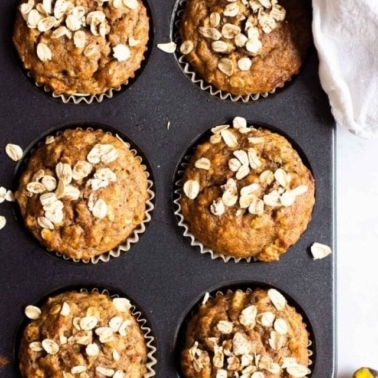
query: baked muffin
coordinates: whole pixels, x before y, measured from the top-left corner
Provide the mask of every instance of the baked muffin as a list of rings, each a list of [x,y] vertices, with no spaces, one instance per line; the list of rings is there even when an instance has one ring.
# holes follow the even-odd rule
[[[108,295],[93,293],[67,292],[48,299],[41,309],[33,306],[28,306],[25,311],[26,315],[33,319],[24,330],[20,344],[19,359],[21,373],[24,378],[71,378],[76,377],[85,378],[105,376],[117,378],[142,378],[147,371],[147,348],[143,333],[139,325],[130,310],[131,306],[129,301],[124,298],[111,299]]]
[[[148,193],[147,189],[148,185],[146,172],[140,161],[121,140],[101,130],[76,130],[68,129],[59,135],[47,138],[45,143],[39,145],[27,161],[27,165],[21,177],[19,187],[15,194],[25,225],[38,240],[48,249],[62,254],[70,258],[87,260],[93,257],[109,251],[123,243],[144,220]]]
[[[248,128],[245,119],[237,116],[234,120],[234,127],[223,125],[213,128],[211,138],[197,147],[183,175],[183,191],[180,201],[181,213],[191,233],[198,241],[218,255],[239,258],[252,258],[267,262],[275,261],[294,244],[305,230],[310,220],[314,203],[314,180],[309,170],[303,163],[298,154],[284,137],[264,129]]]
[[[49,87],[56,94],[72,95],[79,94],[86,94],[95,95],[104,93],[113,88],[117,89],[135,75],[136,71],[140,68],[147,46],[149,31],[149,21],[145,7],[141,0],[114,0],[110,1],[80,0],[25,0],[20,3],[14,30],[13,41],[25,69],[30,71],[37,84]]]
[[[309,11],[304,0],[237,0],[233,1],[225,0],[188,0],[186,6],[180,28],[181,38],[183,42],[180,49],[196,72],[206,81],[218,89],[238,96],[242,96],[268,92],[282,85],[298,72],[303,63],[307,50],[311,43],[311,25]]]
[[[244,292],[239,290],[234,293],[218,294],[200,306],[198,311],[189,322],[185,334],[185,344],[181,356],[181,368],[185,378],[232,378],[236,377],[263,378],[305,377],[310,372],[308,368],[309,363],[308,352],[309,336],[301,316],[294,308],[289,305],[283,295],[274,289],[267,290],[257,289]]]

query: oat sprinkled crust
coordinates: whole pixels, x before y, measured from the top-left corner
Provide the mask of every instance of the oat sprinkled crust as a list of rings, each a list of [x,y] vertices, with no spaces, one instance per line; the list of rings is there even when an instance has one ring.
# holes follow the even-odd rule
[[[233,1],[225,0],[188,0],[181,25],[181,37],[183,42],[180,49],[194,69],[204,80],[219,89],[234,95],[245,95],[268,92],[284,83],[297,73],[302,65],[308,48],[311,43],[311,25],[309,13],[304,0],[237,0]]]
[[[26,70],[30,71],[38,84],[46,85],[52,89],[55,94],[89,94],[94,95],[103,93],[112,88],[118,88],[129,80],[141,66],[147,46],[149,31],[149,21],[146,10],[142,0],[113,0],[109,1],[85,0],[23,0],[19,7],[14,31],[13,40],[15,46]]]
[[[297,241],[306,228],[310,220],[315,200],[314,195],[314,180],[309,170],[302,162],[298,154],[284,137],[266,130],[248,127],[245,119],[237,116],[234,120],[234,127],[223,125],[214,128],[210,140],[198,146],[184,174],[183,181],[183,192],[180,202],[182,215],[196,239],[219,255],[239,257],[249,257],[268,262],[278,260],[281,254]]]
[[[125,378],[129,377],[142,378],[146,372],[147,350],[142,330],[130,311],[130,302],[124,298],[112,299],[106,295],[95,293],[89,293],[68,292],[48,299],[47,303],[40,309],[29,305],[25,311],[29,318],[31,309],[37,314],[24,330],[19,351],[20,369],[24,378],[71,378],[75,377],[86,378],[102,377]]]
[[[28,161],[27,166],[21,177],[20,184],[15,196],[20,208],[26,226],[40,242],[49,249],[75,259],[89,259],[115,248],[124,242],[142,222],[145,216],[146,202],[148,198],[146,173],[140,162],[123,142],[117,138],[100,130],[67,130],[55,137],[48,137],[45,142],[37,148]]]
[[[181,354],[181,365],[183,373],[186,378],[301,378],[309,374],[308,343],[308,333],[301,317],[294,308],[288,305],[283,295],[274,289],[265,290],[257,289],[244,292],[239,290],[234,293],[220,294],[204,303],[189,322],[186,332],[184,349]]]

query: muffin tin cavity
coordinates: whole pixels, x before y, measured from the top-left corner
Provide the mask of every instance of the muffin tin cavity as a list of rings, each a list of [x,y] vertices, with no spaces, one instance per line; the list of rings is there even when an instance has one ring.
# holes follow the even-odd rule
[[[43,71],[39,70],[38,76],[45,77],[44,72],[52,71],[51,77],[46,76],[44,80],[63,83],[58,88],[78,82],[76,76],[79,69],[72,63],[80,48],[84,55],[90,57],[97,56],[97,49],[103,49],[105,56],[109,49],[109,60],[106,70],[103,58],[92,75],[99,83],[92,83],[92,87],[98,86],[106,89],[95,94],[81,93],[72,94],[56,92],[48,83],[42,84],[34,77],[32,68],[25,67],[14,44],[13,53],[22,73],[29,82],[41,92],[45,93],[48,97],[64,103],[85,104],[99,103],[120,95],[134,84],[142,74],[148,63],[154,43],[154,24],[151,10],[148,0],[140,0],[146,10],[149,28],[148,32],[144,34],[144,26],[138,24],[137,29],[139,34],[143,34],[142,40],[132,37],[120,44],[118,37],[108,35],[121,28],[117,22],[110,26],[112,19],[106,17],[110,3],[104,2],[105,12],[97,8],[90,13],[82,15],[85,10],[82,6],[71,7],[66,10],[67,21],[59,27],[51,25],[55,12],[54,3],[50,14],[43,15],[42,4],[35,4],[40,7],[31,11],[35,13],[28,20],[28,14],[23,15],[29,22],[30,27],[34,28],[33,24],[40,17],[44,24],[36,26],[37,30],[47,33],[45,37],[38,38],[41,43],[35,44],[36,56],[40,60],[35,65],[47,64]],[[59,67],[59,62],[51,60],[51,49],[59,48],[58,39],[66,39],[74,41],[73,54],[72,59],[65,59],[63,52],[58,53],[62,55],[61,60],[67,62],[66,66]],[[128,66],[124,68],[126,80],[122,80],[121,67],[113,64],[133,59],[133,51],[137,58]],[[93,71],[94,67],[89,58],[77,64],[82,68],[87,63],[87,71]],[[139,50],[139,45],[148,33],[148,42],[145,43],[146,49],[143,54]],[[121,1],[122,4],[128,4],[130,12],[137,9],[135,1]],[[15,7],[15,14],[19,17],[21,0]],[[23,6],[22,11],[28,12],[29,8],[27,1]],[[121,27],[130,35],[130,29],[127,24]],[[23,55],[25,59],[29,59],[28,66],[33,65],[24,51]],[[89,80],[82,71],[82,81]],[[128,19],[130,15],[126,14],[119,20]],[[22,43],[23,38],[18,37],[18,45]],[[51,32],[55,34],[54,38],[49,40]],[[118,5],[118,10],[127,5]],[[50,42],[54,47],[48,48]],[[63,9],[66,3],[61,3]],[[14,28],[11,33],[17,33]],[[117,59],[113,63],[113,57]],[[72,7],[73,11],[68,13]]]
[[[250,122],[241,117],[236,118],[216,125],[197,137],[190,145],[179,161],[174,178],[174,212],[180,225],[184,230],[184,236],[189,238],[192,246],[199,247],[202,254],[209,253],[212,259],[221,258],[226,262],[232,260],[237,263],[243,261],[260,261],[271,262],[276,261],[291,247],[297,243],[306,229],[305,222],[310,222],[314,206],[315,194],[314,180],[310,163],[301,147],[288,135],[275,127],[258,122]],[[282,220],[282,226],[279,232],[269,226],[273,219]],[[263,234],[268,234],[274,239],[259,240],[259,228]],[[285,230],[285,222],[289,222],[291,226],[290,230]],[[228,241],[236,237],[232,244]],[[261,223],[260,227],[255,222]]]
[[[36,203],[37,223],[31,218],[27,229],[37,238],[41,237],[41,243],[50,247],[43,247],[49,254],[71,262],[88,264],[108,261],[119,256],[139,240],[151,219],[151,214],[154,208],[154,196],[152,171],[147,160],[138,146],[125,135],[112,127],[95,123],[72,123],[56,128],[50,129],[27,147],[22,160],[17,164],[15,176],[14,191],[16,192],[21,181],[28,185],[19,194],[19,203],[28,214],[25,205],[26,197],[40,196],[40,201],[43,207],[44,215],[37,208],[41,206]],[[54,155],[50,158],[59,160],[54,170],[46,160],[47,173],[42,169],[27,176],[23,176],[28,168],[31,157],[35,158],[36,149],[44,148],[47,153],[49,143],[54,143],[54,138],[67,135],[71,138],[86,138],[86,140],[103,140],[86,153],[76,162],[77,158],[66,156],[62,158]],[[86,242],[83,246],[83,254],[79,258],[79,244],[70,252],[65,246],[64,239],[67,232],[77,223],[74,228],[81,232],[85,231],[85,218],[93,220],[93,230],[101,226],[102,219],[110,223],[119,218],[119,224],[126,224],[119,230],[120,235],[128,233],[128,237],[116,246],[107,250],[99,246],[104,252],[95,252],[97,235],[91,228],[86,231],[86,238],[90,237],[93,243],[93,252],[87,251]],[[147,198],[144,205],[140,198],[141,194],[134,198],[137,193],[124,194],[132,207],[123,214],[118,209],[118,202],[114,204],[113,196],[123,195],[116,186],[119,174],[120,185],[127,185],[138,177],[145,181],[134,189],[141,192]],[[62,232],[61,237],[65,251],[52,247],[55,242],[51,237],[56,232]],[[16,216],[23,225],[26,219],[21,215],[21,207],[16,204]],[[101,161],[97,161],[96,148],[104,148],[105,154]],[[119,155],[111,142],[117,145],[123,159],[118,168],[117,159]],[[63,221],[68,216],[73,220],[60,229]],[[75,201],[64,210],[64,200]],[[112,194],[107,200],[106,193],[109,189]],[[75,153],[76,149],[72,147],[71,152]],[[138,217],[129,220],[125,217]],[[50,207],[50,196],[53,202]],[[72,218],[72,210],[76,215]],[[59,210],[56,205],[61,205]],[[68,168],[67,172],[62,168]],[[127,166],[123,167],[128,160]],[[133,168],[134,172],[128,170]],[[116,238],[119,239],[118,232]]]
[[[56,349],[65,348],[67,344],[73,344],[81,350],[76,353],[90,356],[91,364],[99,364],[100,368],[105,359],[109,357],[108,339],[119,340],[123,337],[127,337],[127,327],[133,327],[133,332],[138,334],[134,341],[138,339],[141,343],[144,338],[146,362],[145,366],[146,372],[142,377],[149,378],[155,376],[156,362],[156,342],[154,333],[146,313],[140,305],[127,294],[120,290],[98,284],[90,284],[86,283],[63,287],[49,293],[34,304],[25,304],[23,309],[25,313],[14,344],[14,360],[17,365],[18,376],[21,377],[18,367],[22,360],[20,353],[26,347],[21,343],[28,324],[34,319],[38,319],[40,310],[47,302],[49,298],[55,298],[60,295],[66,294],[68,302],[54,305],[50,311],[58,311],[63,320],[57,320],[55,326],[51,319],[41,323],[42,327],[37,335],[50,338],[39,344],[42,340],[29,344],[30,349],[43,347],[42,353],[51,353],[49,346]],[[83,314],[84,318],[72,318],[73,326],[69,324],[64,325],[64,316],[72,317],[69,301],[80,297],[67,293],[75,293],[104,294],[116,306],[116,310],[106,298],[102,297],[101,306],[97,307],[94,299],[87,301],[90,305]],[[120,358],[120,353],[129,353],[125,350],[120,350],[112,353],[113,362],[108,363],[106,368],[115,368]],[[110,319],[108,326],[105,319],[110,318],[105,306],[113,313],[118,312],[118,316]],[[96,361],[96,357],[101,351],[103,345],[105,356]],[[79,302],[74,302],[74,311],[78,311]],[[72,328],[72,338],[66,333]],[[62,332],[57,336],[57,330],[60,326]],[[140,327],[140,331],[134,328],[136,324]],[[60,366],[67,370],[70,366]],[[65,363],[69,365],[69,360],[65,359]],[[121,340],[118,345],[123,345]],[[131,320],[122,321],[126,318]],[[101,311],[106,311],[102,315]],[[68,354],[73,352],[68,350]]]
[[[253,281],[245,282],[233,282],[223,284],[217,287],[214,287],[203,293],[197,298],[183,315],[176,330],[174,346],[174,359],[178,377],[185,378],[182,367],[182,353],[185,348],[188,327],[189,323],[198,312],[202,304],[206,304],[210,298],[215,298],[219,295],[231,295],[237,293],[249,293],[260,289],[268,293],[269,298],[271,290],[275,296],[282,294],[285,302],[283,306],[287,305],[293,308],[300,316],[308,334],[308,343],[306,352],[308,356],[308,368],[311,372],[305,376],[309,378],[316,367],[316,343],[312,325],[302,306],[288,293],[277,286],[261,282]],[[275,321],[279,318],[279,310],[275,316],[273,313],[266,314],[257,312],[252,316],[256,315],[255,320],[251,323],[253,327],[261,327],[260,332],[264,329],[269,332],[285,334],[278,327],[280,324],[275,325]],[[208,320],[202,323],[201,329],[197,329],[198,332],[205,332],[207,325],[209,326],[209,330],[215,330],[216,324]],[[251,307],[245,313],[244,319],[239,318],[241,324],[245,323],[247,328],[249,327],[250,314]],[[226,369],[229,357],[233,358],[232,352],[231,355],[224,355],[223,365],[223,369]],[[253,355],[251,365],[256,366],[256,355]],[[272,346],[266,346],[266,351],[272,351]],[[213,311],[209,313],[209,317],[216,316]],[[222,326],[231,326],[227,320]],[[276,309],[276,305],[280,304],[281,298],[272,308]],[[298,337],[298,329],[295,329],[295,337]],[[272,299],[266,303],[276,303]],[[228,331],[222,329],[221,334]],[[262,362],[260,371],[264,369]],[[191,331],[197,332],[192,326]],[[239,322],[232,321],[235,325]],[[227,333],[223,334],[227,339]],[[268,343],[268,339],[262,341]],[[275,346],[273,342],[271,340],[271,345]],[[277,323],[283,322],[280,319]],[[239,324],[238,328],[243,329]],[[279,370],[284,371],[285,367]],[[261,315],[265,315],[263,320]],[[298,321],[297,317],[294,323]],[[195,357],[199,357],[198,353]]]

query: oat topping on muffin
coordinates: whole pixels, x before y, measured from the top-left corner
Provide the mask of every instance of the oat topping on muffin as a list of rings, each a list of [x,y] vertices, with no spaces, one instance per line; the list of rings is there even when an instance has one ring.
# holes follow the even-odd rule
[[[201,305],[198,311],[189,322],[185,336],[185,345],[181,355],[181,367],[186,378],[245,378],[292,377],[301,378],[310,374],[308,354],[308,333],[302,318],[292,306],[288,305],[283,295],[275,289],[264,290],[256,289],[244,292],[239,290],[225,294],[218,293],[215,298],[211,298]]]
[[[29,0],[20,4],[13,40],[26,69],[31,71],[38,84],[47,84],[58,94],[101,94],[110,88],[117,88],[133,76],[144,58],[149,30],[149,22],[145,8],[141,0],[105,1],[81,0]]]
[[[85,378],[101,376],[120,378],[132,377],[142,378],[146,372],[147,352],[146,345],[142,331],[130,310],[131,306],[129,301],[125,298],[111,298],[105,294],[68,292],[49,299],[45,305],[40,309],[34,306],[28,306],[25,311],[26,316],[32,320],[23,333],[19,354],[21,372],[24,378],[48,377],[71,378],[76,377]]]
[[[310,22],[308,13],[302,0],[219,0],[188,0],[184,14],[181,29],[182,43],[180,49],[181,53],[185,55],[196,71],[207,81],[217,88],[236,95],[244,95],[268,92],[286,81],[294,74],[298,72],[311,39]]]
[[[27,167],[21,178],[20,185],[15,195],[18,202],[27,227],[48,248],[72,258],[86,259],[108,251],[122,243],[144,219],[146,202],[148,197],[146,172],[140,162],[123,142],[117,138],[100,130],[67,130],[55,137],[48,137],[45,143],[39,146],[29,159]]]
[[[191,233],[204,245],[219,254],[238,257],[252,257],[264,261],[274,261],[299,239],[311,218],[311,214],[314,203],[314,183],[311,173],[302,162],[298,154],[284,137],[266,130],[248,127],[245,119],[237,116],[233,122],[233,127],[222,125],[213,128],[210,140],[198,146],[184,174],[183,183],[183,195],[180,201],[182,213]]]

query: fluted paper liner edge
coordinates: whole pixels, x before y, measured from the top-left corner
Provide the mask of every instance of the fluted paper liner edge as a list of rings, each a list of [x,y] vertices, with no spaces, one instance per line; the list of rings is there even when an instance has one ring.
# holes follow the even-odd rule
[[[45,93],[50,94],[53,98],[60,99],[64,104],[71,102],[75,104],[85,103],[89,105],[95,101],[100,103],[106,98],[111,99],[114,95],[114,91],[117,92],[121,90],[124,85],[125,87],[128,83],[128,81],[117,88],[111,88],[103,93],[94,95],[86,94],[73,94],[69,95],[65,94],[58,94],[53,91],[49,86],[35,82],[36,87],[43,89]],[[26,73],[28,77],[33,79],[34,78],[30,71]]]

